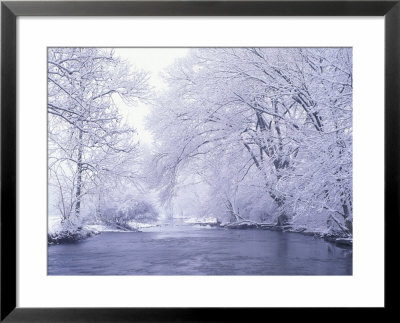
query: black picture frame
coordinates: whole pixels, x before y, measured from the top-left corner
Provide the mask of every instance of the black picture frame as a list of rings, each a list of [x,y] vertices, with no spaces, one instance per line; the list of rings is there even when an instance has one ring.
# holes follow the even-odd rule
[[[17,133],[16,114],[16,43],[17,39],[16,20],[18,16],[384,16],[385,23],[385,198],[385,312],[396,309],[396,297],[391,293],[399,283],[396,262],[398,251],[396,247],[400,224],[399,213],[400,149],[399,145],[400,103],[400,0],[390,1],[261,1],[86,1],[73,2],[43,1],[5,1],[1,3],[1,318],[1,322],[131,322],[173,322],[200,321],[227,322],[242,321],[245,316],[247,322],[259,317],[264,321],[267,310],[280,313],[273,313],[287,317],[286,308],[277,309],[211,308],[46,308],[16,308],[17,291],[16,280],[16,260],[16,210],[17,174],[16,137]],[[342,314],[336,314],[336,309],[325,309],[331,318],[343,319]],[[382,309],[376,309],[375,314],[381,319]]]

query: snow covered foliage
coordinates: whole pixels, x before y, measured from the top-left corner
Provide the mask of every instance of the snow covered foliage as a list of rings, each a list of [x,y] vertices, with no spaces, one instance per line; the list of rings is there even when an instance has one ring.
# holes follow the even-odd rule
[[[272,221],[279,225],[301,223],[305,225],[319,223],[322,215],[325,229],[339,231],[344,235],[351,235],[352,215],[352,50],[348,48],[202,48],[192,50],[189,56],[176,62],[165,75],[169,89],[160,95],[149,122],[158,144],[157,153],[154,159],[154,173],[164,201],[176,196],[179,177],[195,172],[209,187],[207,204],[210,211],[223,220],[237,221],[243,219],[265,222]]]
[[[138,146],[134,129],[124,123],[115,102],[116,97],[122,98],[125,102],[132,105],[141,100],[146,100],[148,93],[148,77],[145,72],[132,69],[128,63],[115,56],[113,50],[97,48],[48,48],[48,166],[49,190],[49,209],[52,214],[60,217],[67,230],[72,231],[79,219],[93,213],[93,205],[108,192],[118,187],[122,188],[138,180],[137,168],[138,156]]]
[[[111,227],[131,229],[131,223],[153,223],[157,221],[158,217],[158,213],[153,206],[151,202],[142,200],[139,200],[132,197],[128,197],[122,202],[118,200],[113,201],[109,200],[100,208],[98,208],[92,218],[95,219],[94,223],[104,224]]]

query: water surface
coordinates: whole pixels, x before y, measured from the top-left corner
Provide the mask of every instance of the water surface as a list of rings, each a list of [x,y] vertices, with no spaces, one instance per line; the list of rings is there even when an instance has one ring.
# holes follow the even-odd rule
[[[78,243],[48,246],[48,275],[55,275],[352,275],[352,249],[343,249],[321,239],[301,234],[252,229],[248,230],[237,230],[183,225],[147,229],[143,232],[106,232]]]

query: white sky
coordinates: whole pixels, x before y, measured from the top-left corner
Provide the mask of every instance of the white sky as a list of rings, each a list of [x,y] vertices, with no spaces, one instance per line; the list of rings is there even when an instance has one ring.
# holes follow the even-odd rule
[[[144,70],[150,73],[150,85],[157,91],[165,88],[166,86],[162,79],[161,74],[165,68],[174,63],[175,59],[186,56],[189,50],[188,48],[115,48],[115,55],[127,60],[131,63],[133,67]],[[128,106],[120,99],[115,99],[116,103],[126,122],[131,126],[135,128],[138,133],[140,143],[150,145],[152,144],[152,137],[150,132],[145,127],[145,116],[149,113],[151,106],[142,102],[134,106]]]

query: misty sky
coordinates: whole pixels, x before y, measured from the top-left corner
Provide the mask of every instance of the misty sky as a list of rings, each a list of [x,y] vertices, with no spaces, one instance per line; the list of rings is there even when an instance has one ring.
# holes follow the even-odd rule
[[[156,93],[160,90],[165,89],[166,85],[163,81],[161,74],[165,68],[174,63],[175,59],[185,56],[188,52],[189,48],[116,48],[115,51],[116,56],[118,56],[129,61],[133,66],[139,69],[142,69],[150,73],[150,84]],[[151,145],[152,141],[151,133],[145,128],[145,117],[148,113],[151,107],[150,105],[141,102],[135,106],[128,106],[119,98],[115,98],[115,101],[122,115],[126,118],[126,122],[137,130],[140,142],[144,144]]]

